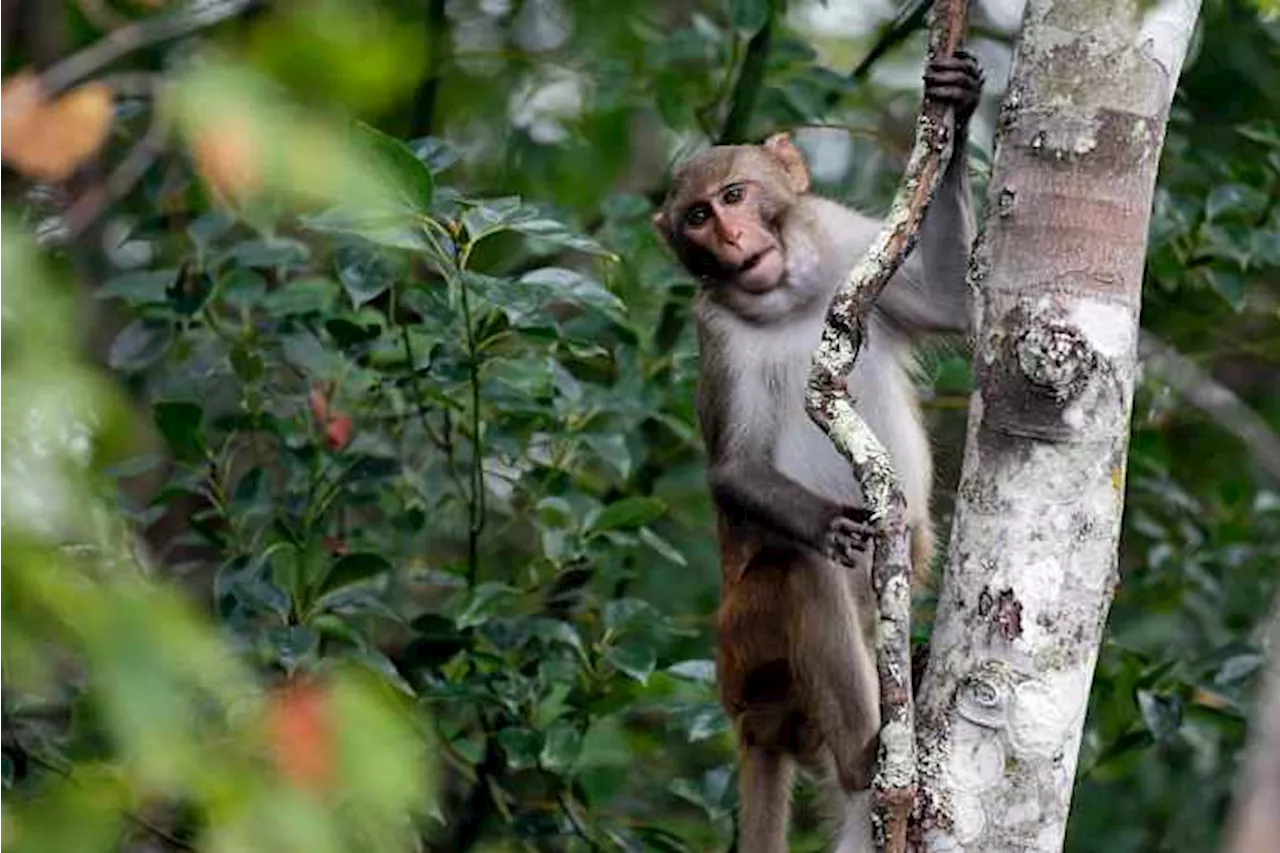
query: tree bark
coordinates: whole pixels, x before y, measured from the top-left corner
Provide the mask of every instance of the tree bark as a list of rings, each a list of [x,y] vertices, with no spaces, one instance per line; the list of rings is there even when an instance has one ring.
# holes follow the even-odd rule
[[[1229,824],[1229,840],[1224,849],[1229,853],[1268,853],[1280,849],[1280,788],[1280,655],[1280,600],[1272,614],[1269,641],[1264,645],[1270,662],[1269,671],[1260,691],[1257,710],[1252,723],[1247,757]]]
[[[1168,110],[1199,4],[1197,0],[1165,0],[1144,16],[1136,3],[1117,0],[1028,0],[1008,93],[1001,108],[986,225],[972,259],[975,385],[946,577],[942,586],[928,665],[917,706],[920,799],[915,843],[932,851],[1058,851],[1063,841],[1090,684],[1116,577],[1147,228]]]

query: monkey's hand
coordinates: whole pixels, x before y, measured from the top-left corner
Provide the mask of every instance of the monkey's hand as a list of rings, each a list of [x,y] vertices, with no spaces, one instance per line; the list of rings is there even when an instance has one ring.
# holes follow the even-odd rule
[[[857,566],[859,555],[865,551],[874,533],[874,528],[871,524],[869,511],[861,508],[846,508],[832,518],[826,532],[824,544],[824,554],[829,560],[852,569]]]
[[[950,103],[955,111],[956,127],[958,132],[964,131],[979,101],[985,76],[975,56],[962,49],[949,58],[941,57],[931,60],[925,72],[924,79],[926,96],[935,99]]]

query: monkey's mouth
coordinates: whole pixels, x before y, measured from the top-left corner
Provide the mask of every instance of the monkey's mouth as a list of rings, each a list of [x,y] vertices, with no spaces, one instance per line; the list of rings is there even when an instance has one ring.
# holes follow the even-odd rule
[[[760,264],[761,261],[769,254],[776,249],[771,246],[747,258],[740,266],[738,270],[739,274],[749,272]]]

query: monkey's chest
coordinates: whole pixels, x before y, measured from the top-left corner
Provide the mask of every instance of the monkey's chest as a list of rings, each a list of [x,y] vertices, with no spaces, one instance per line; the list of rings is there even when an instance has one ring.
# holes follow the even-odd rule
[[[819,327],[796,336],[779,358],[764,366],[760,378],[781,408],[776,414],[778,427],[773,447],[774,463],[779,471],[815,492],[836,501],[860,503],[862,497],[849,462],[838,452],[830,439],[809,417],[804,406],[804,396],[811,356],[818,343],[821,331]],[[894,368],[891,357],[870,339],[854,370],[848,377],[849,388],[856,401],[855,408],[893,456],[896,449],[893,436],[884,434],[892,428],[883,417],[892,405],[896,381],[902,385],[904,380],[890,374],[886,367]]]

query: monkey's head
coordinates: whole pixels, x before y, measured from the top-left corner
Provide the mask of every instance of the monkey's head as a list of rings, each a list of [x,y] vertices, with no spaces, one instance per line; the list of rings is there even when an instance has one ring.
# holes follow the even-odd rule
[[[731,285],[752,294],[762,294],[777,288],[784,281],[786,270],[786,248],[781,238],[782,224],[799,197],[808,191],[810,178],[803,156],[786,134],[776,134],[758,146],[717,146],[698,155],[679,167],[667,199],[653,222],[689,271],[707,285]]]

